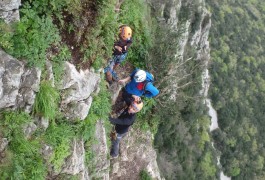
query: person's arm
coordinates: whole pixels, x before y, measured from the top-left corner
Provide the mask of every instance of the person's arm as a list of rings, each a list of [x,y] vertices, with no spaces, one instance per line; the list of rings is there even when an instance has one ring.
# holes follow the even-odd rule
[[[138,69],[136,69],[130,74],[131,75],[126,78],[118,81],[120,84],[124,84],[124,85],[128,82],[132,80],[133,76],[134,76]]]
[[[124,47],[126,47],[125,50],[127,51],[131,45],[132,43],[132,38],[131,40],[127,40],[126,46]]]
[[[117,45],[113,47],[120,52],[122,52],[122,47],[121,47]]]
[[[159,90],[154,86],[153,85],[152,83],[148,83],[145,88],[145,91],[144,96],[148,98],[151,98],[159,94]]]
[[[126,85],[125,84],[130,81],[131,81],[131,77],[129,76],[126,78],[118,81],[118,83]]]

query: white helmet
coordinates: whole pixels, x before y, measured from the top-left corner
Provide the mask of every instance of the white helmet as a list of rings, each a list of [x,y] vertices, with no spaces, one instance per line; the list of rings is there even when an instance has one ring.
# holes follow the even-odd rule
[[[139,70],[135,73],[134,78],[136,82],[142,82],[146,80],[146,72],[142,70]]]

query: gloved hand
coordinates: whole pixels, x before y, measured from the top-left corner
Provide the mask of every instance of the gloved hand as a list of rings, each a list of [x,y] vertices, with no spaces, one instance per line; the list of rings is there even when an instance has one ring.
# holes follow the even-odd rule
[[[117,134],[115,130],[112,130],[110,134],[110,138],[112,141],[116,140],[117,136]]]

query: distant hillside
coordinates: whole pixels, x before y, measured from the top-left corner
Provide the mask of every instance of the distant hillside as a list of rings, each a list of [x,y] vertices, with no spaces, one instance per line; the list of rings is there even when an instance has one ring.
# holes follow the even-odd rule
[[[211,10],[213,23],[210,34],[211,55],[212,65],[210,70],[212,75],[211,97],[214,103],[214,107],[217,109],[219,126],[222,129],[215,132],[215,141],[218,148],[222,153],[221,160],[221,164],[223,165],[225,174],[233,177],[233,179],[265,179],[265,169],[264,165],[265,151],[264,145],[265,131],[264,111],[265,103],[265,40],[265,25],[264,21],[265,17],[265,2],[262,0],[246,1],[214,1],[206,0]]]

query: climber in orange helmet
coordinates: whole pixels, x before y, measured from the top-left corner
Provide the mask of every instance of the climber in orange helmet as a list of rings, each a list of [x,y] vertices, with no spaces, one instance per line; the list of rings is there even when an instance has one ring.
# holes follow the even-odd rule
[[[105,69],[104,67],[104,72],[106,75],[106,80],[111,84],[113,80],[118,80],[118,77],[115,71],[116,67],[125,60],[126,57],[128,53],[128,50],[130,46],[132,43],[132,30],[129,26],[125,25],[123,25],[119,27],[119,39],[114,43],[113,50],[112,59],[110,59],[110,60],[107,67]]]

